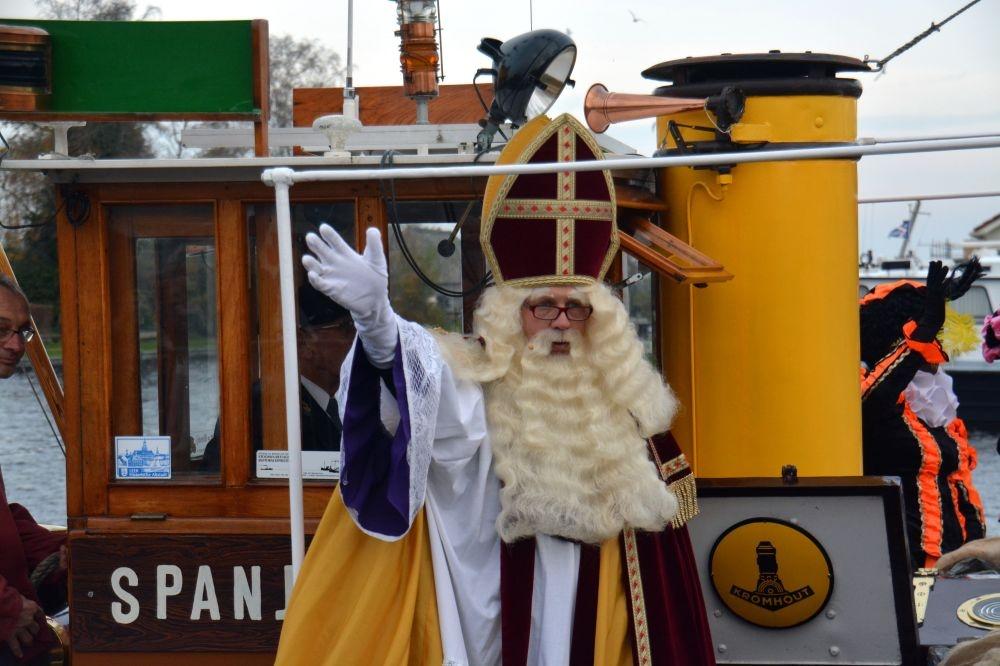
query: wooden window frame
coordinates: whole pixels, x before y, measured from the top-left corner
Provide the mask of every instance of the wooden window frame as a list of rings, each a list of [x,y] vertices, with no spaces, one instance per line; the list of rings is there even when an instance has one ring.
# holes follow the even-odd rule
[[[258,182],[201,183],[173,182],[62,185],[56,195],[60,201],[70,192],[84,193],[91,201],[91,216],[80,226],[71,223],[60,205],[58,229],[67,429],[67,507],[69,527],[100,532],[214,532],[287,533],[288,485],[282,480],[253,480],[248,450],[231,442],[250,442],[251,379],[250,290],[230,287],[249,283],[249,237],[245,210],[249,204],[274,205],[273,190]],[[113,333],[112,319],[124,296],[114,284],[134,284],[134,275],[113,274],[111,254],[128,246],[127,239],[113,240],[107,207],[159,205],[213,204],[216,253],[221,445],[220,476],[211,480],[189,479],[167,485],[151,482],[114,483],[112,463],[113,428],[120,418],[123,378],[115,378],[115,370],[139,352],[119,343],[124,334]],[[362,248],[367,227],[376,226],[387,243],[387,215],[377,182],[348,182],[339,184],[303,183],[292,190],[292,203],[315,201],[354,201],[356,242]],[[405,181],[395,184],[399,201],[477,199],[486,179],[435,182]],[[307,529],[312,530],[325,509],[334,485],[330,483],[307,484],[304,495]],[[157,228],[156,235],[167,236],[167,232]],[[114,271],[124,262],[114,261]]]

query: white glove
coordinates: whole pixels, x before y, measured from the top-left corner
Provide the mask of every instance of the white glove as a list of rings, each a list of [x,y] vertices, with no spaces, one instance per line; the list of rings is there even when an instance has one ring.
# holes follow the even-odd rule
[[[367,355],[374,365],[384,368],[391,366],[395,353],[397,334],[395,316],[388,298],[388,273],[379,229],[370,227],[366,233],[366,245],[363,254],[357,254],[330,225],[322,224],[319,229],[319,235],[310,232],[306,237],[306,242],[313,255],[305,254],[301,260],[313,287],[350,311]]]

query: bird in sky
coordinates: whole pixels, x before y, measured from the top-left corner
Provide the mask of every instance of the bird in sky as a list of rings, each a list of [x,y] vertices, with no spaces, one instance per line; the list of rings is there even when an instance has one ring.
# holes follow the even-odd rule
[[[628,11],[631,16],[633,23],[637,23],[638,22],[643,21],[643,19],[639,17],[636,16],[632,10],[628,10]]]

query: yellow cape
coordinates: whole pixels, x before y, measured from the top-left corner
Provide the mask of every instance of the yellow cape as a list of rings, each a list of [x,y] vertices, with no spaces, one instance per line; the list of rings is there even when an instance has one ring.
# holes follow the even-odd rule
[[[440,665],[443,660],[437,612],[433,568],[424,512],[420,511],[406,536],[393,543],[370,537],[359,530],[347,512],[338,488],[332,497],[309,549],[291,597],[280,640],[275,666]],[[595,639],[595,664],[628,666],[633,663],[619,541],[613,538],[601,546],[597,628]]]

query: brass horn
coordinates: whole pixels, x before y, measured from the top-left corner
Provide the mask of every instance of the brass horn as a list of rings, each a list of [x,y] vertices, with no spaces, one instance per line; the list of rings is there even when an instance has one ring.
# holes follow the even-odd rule
[[[602,134],[613,123],[674,114],[690,110],[709,109],[715,114],[720,128],[725,130],[742,117],[745,104],[745,94],[737,88],[728,86],[718,95],[705,98],[677,98],[635,94],[611,93],[603,84],[597,83],[590,87],[584,101],[585,120],[592,131]]]

